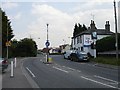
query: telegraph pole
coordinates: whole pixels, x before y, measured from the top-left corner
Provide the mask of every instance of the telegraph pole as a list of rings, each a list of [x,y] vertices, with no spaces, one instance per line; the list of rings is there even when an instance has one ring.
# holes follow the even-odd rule
[[[7,44],[8,42],[8,21],[7,23]],[[8,59],[8,45],[6,45],[7,47],[7,61]]]
[[[116,58],[118,61],[118,38],[117,25],[117,21],[116,8],[116,4],[115,0],[114,1],[114,8],[115,20],[115,32],[116,42],[115,47],[116,45]]]

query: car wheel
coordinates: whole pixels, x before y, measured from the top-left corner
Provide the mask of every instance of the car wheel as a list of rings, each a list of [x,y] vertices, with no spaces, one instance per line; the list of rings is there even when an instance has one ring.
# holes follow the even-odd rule
[[[73,61],[73,58],[71,56],[70,60]]]

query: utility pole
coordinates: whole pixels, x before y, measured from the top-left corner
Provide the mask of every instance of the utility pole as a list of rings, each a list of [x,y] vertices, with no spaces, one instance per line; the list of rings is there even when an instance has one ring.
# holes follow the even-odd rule
[[[114,8],[115,20],[115,32],[116,42],[115,47],[116,45],[116,58],[118,61],[118,39],[117,26],[117,21],[116,8],[116,4],[115,0],[114,1]]]
[[[7,44],[8,42],[8,21],[7,23]],[[6,45],[7,47],[7,61],[8,59],[8,45]]]

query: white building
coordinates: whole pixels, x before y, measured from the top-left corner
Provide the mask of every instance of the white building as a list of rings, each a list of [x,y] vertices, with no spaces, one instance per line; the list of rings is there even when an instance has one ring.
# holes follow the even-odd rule
[[[94,49],[91,49],[91,43],[93,43],[93,40],[91,34],[92,36],[92,32],[96,32],[97,34],[97,40],[98,40],[111,35],[114,34],[114,33],[110,31],[110,26],[109,21],[106,21],[105,28],[106,29],[97,29],[95,25],[94,21],[91,20],[91,23],[89,28],[87,29],[89,30],[84,31],[81,33],[80,33],[77,35],[73,37],[72,38],[72,48],[77,50],[84,51],[87,53],[89,52],[93,57],[94,55]]]
[[[61,50],[61,53],[67,52],[66,51],[71,49],[71,45],[67,44],[59,46]]]

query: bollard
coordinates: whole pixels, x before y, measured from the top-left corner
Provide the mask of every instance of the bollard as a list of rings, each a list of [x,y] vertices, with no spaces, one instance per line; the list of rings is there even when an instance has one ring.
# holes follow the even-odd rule
[[[15,57],[14,67],[16,68],[16,59]]]
[[[53,61],[51,57],[50,56],[48,60],[50,64],[51,62],[52,64],[52,60]]]
[[[47,61],[47,53],[46,55],[46,63]]]
[[[13,68],[14,70],[13,65],[13,61],[11,61],[11,73],[10,78],[13,78],[14,76],[14,71]]]

